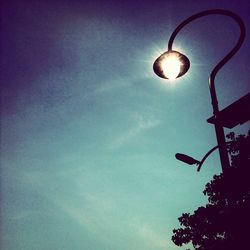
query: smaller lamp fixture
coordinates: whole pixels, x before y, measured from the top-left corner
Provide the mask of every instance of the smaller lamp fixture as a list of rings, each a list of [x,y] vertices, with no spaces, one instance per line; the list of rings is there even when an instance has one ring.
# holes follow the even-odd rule
[[[185,74],[188,70],[190,66],[190,62],[188,58],[184,55],[177,51],[170,50],[166,52],[165,52],[160,56],[156,59],[153,65],[153,69],[156,75],[157,75],[162,78],[172,80],[177,78]]]
[[[190,165],[195,165],[193,164],[199,165],[201,162],[187,155],[179,153],[178,152],[175,156],[177,160],[178,160]]]
[[[210,149],[204,156],[201,161],[199,161],[187,155],[180,153],[176,153],[175,158],[176,156],[176,159],[190,165],[194,165],[194,164],[198,165],[197,171],[199,172],[203,164],[209,155],[217,149],[220,147],[217,144],[216,146]],[[227,142],[227,144],[229,144],[232,142]]]

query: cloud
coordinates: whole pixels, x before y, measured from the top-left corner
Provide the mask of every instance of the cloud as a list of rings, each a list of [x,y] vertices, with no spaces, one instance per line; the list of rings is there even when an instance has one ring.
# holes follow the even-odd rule
[[[154,117],[145,117],[140,114],[135,113],[134,115],[133,113],[134,119],[134,126],[129,129],[119,136],[113,140],[109,147],[111,149],[117,149],[127,143],[139,134],[155,127],[159,125],[160,124],[160,120]]]
[[[119,91],[124,88],[129,87],[131,84],[131,80],[130,82],[124,78],[120,77],[118,77],[112,80],[109,80],[101,82],[102,83],[94,87],[84,95],[83,96],[84,99],[95,98],[99,96],[100,95],[108,94],[113,92],[115,91]]]
[[[46,204],[41,211],[36,211],[36,213],[51,213],[52,209],[64,213],[66,218],[69,218],[93,236],[99,242],[104,245],[109,245],[111,249],[129,249],[133,250],[138,249],[149,249],[160,250],[173,249],[171,241],[161,228],[162,226],[155,224],[155,213],[148,213],[144,214],[141,210],[145,201],[142,197],[143,195],[142,190],[138,190],[138,186],[133,183],[127,183],[113,182],[114,178],[122,174],[114,172],[119,169],[113,170],[107,169],[90,167],[78,161],[68,167],[62,166],[60,170],[56,170],[45,168],[38,170],[20,170],[17,181],[21,182],[32,190],[32,192],[36,192],[38,197],[43,197]],[[144,116],[135,112],[131,116],[135,123],[135,127],[131,129],[124,134],[124,139],[127,133],[127,140],[158,125],[161,122],[152,115]],[[22,213],[15,219],[20,219],[25,216],[29,215],[32,221],[37,214],[27,211],[27,214]],[[45,207],[49,206],[49,212]],[[117,239],[113,241],[109,239]]]
[[[148,245],[151,245],[152,249],[165,249],[168,244],[168,242],[166,239],[165,235],[163,236],[159,234],[159,232],[154,231],[152,228],[152,226],[145,224],[138,226],[137,224],[137,234],[146,241]]]

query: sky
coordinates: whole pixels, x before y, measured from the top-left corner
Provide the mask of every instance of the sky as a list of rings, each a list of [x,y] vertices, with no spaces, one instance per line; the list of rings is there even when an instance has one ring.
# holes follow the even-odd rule
[[[172,230],[179,227],[178,218],[184,212],[192,212],[199,206],[206,204],[207,200],[202,193],[206,183],[215,175],[221,172],[218,152],[214,152],[204,164],[201,172],[197,173],[195,167],[189,167],[174,158],[175,153],[182,152],[199,159],[216,144],[214,128],[205,121],[212,115],[208,85],[209,74],[218,61],[233,47],[239,36],[238,26],[227,16],[203,17],[186,26],[176,37],[173,48],[185,54],[191,61],[190,70],[182,77],[170,82],[159,78],[153,73],[152,66],[155,59],[166,50],[169,37],[176,26],[189,16],[207,9],[221,8],[233,11],[243,18],[247,31],[247,36],[239,52],[222,69],[216,78],[216,87],[220,108],[224,108],[250,91],[249,74],[250,39],[248,30],[250,26],[249,3],[243,0],[219,1],[210,0],[166,1],[118,1],[93,0],[73,1],[66,0],[44,1],[7,1],[2,2],[1,43],[1,235],[1,250],[166,250],[187,249],[175,246],[171,240]],[[249,127],[247,123],[232,130],[244,134]]]

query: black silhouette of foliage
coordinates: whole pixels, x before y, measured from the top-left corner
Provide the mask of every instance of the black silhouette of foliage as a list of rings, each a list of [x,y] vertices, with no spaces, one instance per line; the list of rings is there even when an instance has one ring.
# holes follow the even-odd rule
[[[250,231],[250,129],[247,135],[242,135],[236,136],[233,132],[226,136],[230,142],[228,149],[231,160],[231,166],[229,170],[222,174],[214,176],[212,180],[207,184],[203,193],[208,196],[208,204],[203,207],[199,207],[193,214],[185,213],[178,219],[182,228],[173,230],[172,241],[178,246],[182,246],[183,244],[192,243],[194,248],[198,250],[214,250],[249,249]]]

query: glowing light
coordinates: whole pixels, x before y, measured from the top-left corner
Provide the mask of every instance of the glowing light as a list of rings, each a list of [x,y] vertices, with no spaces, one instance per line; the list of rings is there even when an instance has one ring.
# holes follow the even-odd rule
[[[171,80],[174,79],[176,79],[180,73],[182,63],[181,62],[178,57],[178,55],[174,54],[170,54],[165,56],[167,57],[163,59],[161,63],[163,65],[161,65],[163,72],[163,73],[166,77],[167,78]]]
[[[190,63],[188,58],[184,55],[179,52],[171,50],[170,50],[166,52],[165,52],[156,59],[153,65],[153,69],[156,75],[157,75],[162,78],[172,80],[182,76],[183,75],[187,72],[190,66]]]

